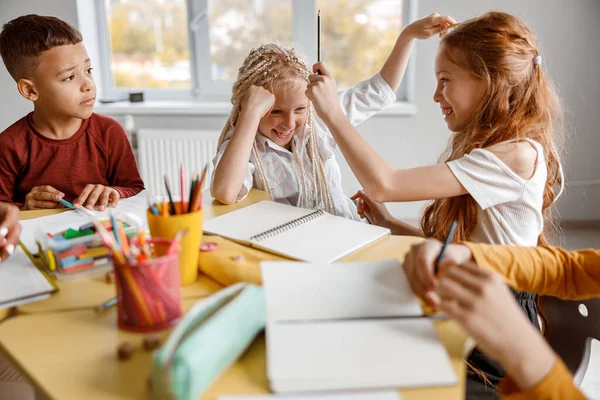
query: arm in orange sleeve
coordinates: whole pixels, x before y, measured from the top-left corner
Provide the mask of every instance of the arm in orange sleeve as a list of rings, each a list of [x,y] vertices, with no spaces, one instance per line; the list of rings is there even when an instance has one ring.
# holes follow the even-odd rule
[[[600,296],[600,251],[591,249],[572,251],[567,251],[558,247],[525,247],[464,243],[471,251],[475,261],[479,266],[496,272],[503,276],[507,284],[520,291],[534,292],[543,295],[549,295],[566,299],[582,299]]]
[[[580,400],[585,400],[584,396],[574,384],[572,375],[561,360],[558,357],[553,367],[545,377],[533,387],[525,389],[520,389],[509,376],[505,377],[498,387],[502,399],[507,400],[557,400],[561,399]]]

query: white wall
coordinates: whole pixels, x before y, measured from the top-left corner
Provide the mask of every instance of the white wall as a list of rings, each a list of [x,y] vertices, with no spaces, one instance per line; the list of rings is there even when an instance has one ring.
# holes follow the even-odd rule
[[[457,19],[465,19],[489,10],[507,11],[521,16],[536,33],[542,46],[543,66],[550,73],[561,92],[567,110],[568,148],[564,161],[567,177],[573,183],[559,203],[561,217],[565,219],[589,219],[600,220],[600,170],[597,153],[600,148],[600,83],[596,71],[600,62],[597,41],[600,36],[600,0],[567,0],[504,0],[501,7],[498,1],[486,0],[421,0],[419,4],[419,16],[435,12],[452,15]],[[434,162],[446,143],[448,134],[438,106],[432,100],[435,84],[433,65],[438,39],[431,39],[417,44],[416,102],[418,107],[418,115],[410,117],[385,116],[375,117],[363,124],[359,130],[376,150],[398,168],[405,168]],[[21,14],[32,12],[57,16],[77,26],[76,0],[36,0],[24,2],[13,0],[0,0],[0,22],[5,22]],[[14,83],[5,69],[0,67],[0,130],[4,128],[31,109],[14,88]],[[136,127],[157,127],[220,129],[226,116],[198,117],[136,117]],[[389,205],[394,213],[402,218],[417,219],[422,206],[421,202]],[[344,190],[349,194],[360,187],[339,153],[338,154],[344,176]]]

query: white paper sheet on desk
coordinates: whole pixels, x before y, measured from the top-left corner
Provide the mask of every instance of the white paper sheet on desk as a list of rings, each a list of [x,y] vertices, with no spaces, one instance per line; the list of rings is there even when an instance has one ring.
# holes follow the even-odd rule
[[[401,265],[397,259],[385,259],[385,260],[328,264],[314,264],[285,261],[261,262],[263,284],[267,298],[267,318],[272,321],[310,321],[334,319],[423,316],[422,309],[416,297],[413,293]]]
[[[39,300],[48,297],[53,288],[43,275],[31,262],[21,248],[17,247],[13,255],[3,262],[0,266],[0,308],[6,308]]]
[[[298,395],[268,395],[246,396],[220,396],[217,400],[401,400],[400,395],[394,391],[387,391],[383,392],[366,392],[348,393],[326,394]]]
[[[35,233],[38,229],[44,232],[59,232],[70,227],[75,228],[80,226],[89,222],[89,218],[76,211],[69,211],[59,214],[27,220],[21,221],[22,228],[21,240],[26,247],[34,253],[37,253],[37,247],[35,241]],[[146,229],[147,223],[146,211],[148,207],[148,192],[144,190],[135,196],[119,201],[118,206],[112,210],[120,212],[131,213],[141,220]],[[109,210],[101,212],[93,211],[97,218],[102,219],[107,219],[109,215]]]

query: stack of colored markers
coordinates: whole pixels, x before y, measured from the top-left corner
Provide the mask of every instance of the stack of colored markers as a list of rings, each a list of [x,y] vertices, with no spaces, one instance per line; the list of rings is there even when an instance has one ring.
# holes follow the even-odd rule
[[[52,252],[59,272],[68,274],[90,268],[110,263],[110,259],[109,250],[102,244],[97,241],[94,237],[96,230],[92,222],[81,226],[77,229],[70,228],[54,234],[46,233],[50,240],[46,247]],[[112,229],[112,224],[110,220],[99,221],[105,228]],[[124,228],[129,228],[128,223],[122,222]]]

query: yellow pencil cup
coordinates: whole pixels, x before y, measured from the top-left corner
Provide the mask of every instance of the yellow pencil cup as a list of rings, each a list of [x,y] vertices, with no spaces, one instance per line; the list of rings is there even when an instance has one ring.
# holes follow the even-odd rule
[[[178,231],[187,230],[187,234],[181,239],[180,246],[181,247],[179,268],[181,285],[188,285],[194,283],[198,277],[198,266],[199,248],[201,243],[203,231],[202,232],[203,210],[200,210],[190,213],[165,216],[155,215],[147,210],[147,216],[150,233],[153,238],[173,239]],[[180,207],[180,202],[175,202],[175,208],[179,213]]]

